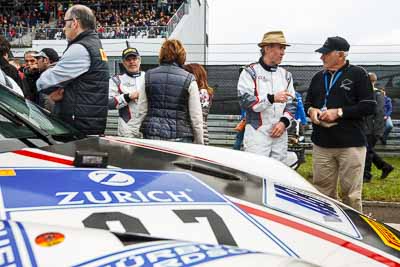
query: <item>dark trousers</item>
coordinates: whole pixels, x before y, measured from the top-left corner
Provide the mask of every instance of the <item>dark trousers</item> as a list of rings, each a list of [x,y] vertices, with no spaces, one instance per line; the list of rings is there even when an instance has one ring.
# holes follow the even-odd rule
[[[373,163],[378,169],[382,169],[387,164],[374,150],[374,148],[377,142],[379,137],[374,135],[367,135],[367,143],[368,141],[367,148],[366,159],[364,173],[364,179],[366,179],[370,180],[372,178],[371,169]]]

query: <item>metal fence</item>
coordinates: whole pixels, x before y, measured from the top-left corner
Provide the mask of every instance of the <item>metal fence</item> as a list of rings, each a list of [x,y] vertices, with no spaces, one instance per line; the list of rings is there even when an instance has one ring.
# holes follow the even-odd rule
[[[239,76],[239,70],[242,65],[208,65],[206,68],[208,75],[208,80],[209,86],[213,88],[215,93],[211,110],[211,114],[240,114],[240,108],[238,103],[237,90],[237,84]],[[369,72],[376,72],[378,79],[376,86],[379,88],[385,88],[386,93],[392,98],[393,108],[393,118],[400,119],[400,65],[364,65],[363,67]],[[282,66],[292,73],[296,91],[302,93],[304,97],[312,77],[317,72],[322,69],[322,66],[295,66],[292,65],[288,66]],[[121,72],[121,61],[118,57],[109,59],[110,72],[113,74]],[[157,67],[157,65],[142,64],[141,69],[145,71],[152,68]]]
[[[170,36],[180,21],[184,15],[188,13],[189,8],[189,4],[187,3],[183,3],[178,9],[176,12],[167,23],[168,30],[168,36]]]
[[[100,39],[119,39],[142,38],[164,38],[168,37],[167,26],[127,26],[121,27],[101,27],[96,30],[98,34]],[[63,28],[37,28],[33,33],[33,39],[40,40],[61,40],[66,38],[63,32]]]
[[[8,27],[7,25],[5,26],[0,27],[0,35],[4,36],[9,43],[14,47],[23,47],[30,46],[31,44],[31,38],[32,28],[16,26],[17,27]]]
[[[206,68],[208,75],[208,80],[209,86],[213,88],[215,93],[211,109],[211,113],[216,114],[240,114],[240,108],[238,103],[237,90],[237,84],[239,76],[239,70],[242,65],[207,65]],[[392,97],[393,111],[393,118],[400,119],[400,65],[362,65],[369,72],[374,72],[378,75],[378,80],[376,84],[377,88],[384,88],[388,96]],[[314,66],[306,65],[300,66],[288,65],[283,67],[292,73],[296,91],[302,93],[304,97],[313,76],[317,72],[322,69],[322,66]],[[121,72],[120,59],[109,59],[110,72],[114,74]],[[155,65],[142,64],[141,69],[145,71],[158,66]]]
[[[240,110],[237,97],[237,83],[239,76],[239,70],[242,65],[206,65],[209,85],[215,89],[214,103],[211,108],[211,113],[218,114],[240,114]],[[400,120],[400,65],[362,65],[369,72],[376,72],[378,79],[376,86],[379,88],[384,88],[388,96],[392,98],[393,110],[393,117]],[[310,65],[296,66],[282,66],[292,73],[296,90],[303,94],[304,97],[312,77],[318,71],[323,68],[320,66],[308,66]]]

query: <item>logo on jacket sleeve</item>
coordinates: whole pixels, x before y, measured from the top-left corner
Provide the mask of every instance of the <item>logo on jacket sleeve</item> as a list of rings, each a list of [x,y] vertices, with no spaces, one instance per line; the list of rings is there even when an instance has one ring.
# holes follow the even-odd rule
[[[100,48],[99,50],[102,61],[108,61],[108,60],[107,56],[104,50]]]

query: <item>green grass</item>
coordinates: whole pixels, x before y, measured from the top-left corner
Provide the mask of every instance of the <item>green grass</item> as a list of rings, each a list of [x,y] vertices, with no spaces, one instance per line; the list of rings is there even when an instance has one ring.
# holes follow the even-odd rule
[[[381,171],[375,168],[373,164],[372,170],[373,178],[370,183],[363,183],[363,200],[380,201],[396,202],[400,202],[400,158],[396,157],[387,157],[383,159],[396,168],[394,169],[386,179],[380,179]],[[306,155],[306,163],[302,164],[297,171],[297,172],[312,183],[312,159],[311,155]]]

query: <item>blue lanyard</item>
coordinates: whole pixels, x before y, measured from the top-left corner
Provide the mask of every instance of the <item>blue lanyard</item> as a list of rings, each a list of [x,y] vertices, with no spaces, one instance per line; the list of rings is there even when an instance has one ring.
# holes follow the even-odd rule
[[[326,108],[327,106],[327,101],[331,90],[334,85],[339,78],[342,74],[342,71],[340,71],[333,74],[333,76],[334,76],[332,81],[330,85],[328,83],[328,77],[327,73],[324,74],[325,90],[326,91],[324,103],[323,108]]]

